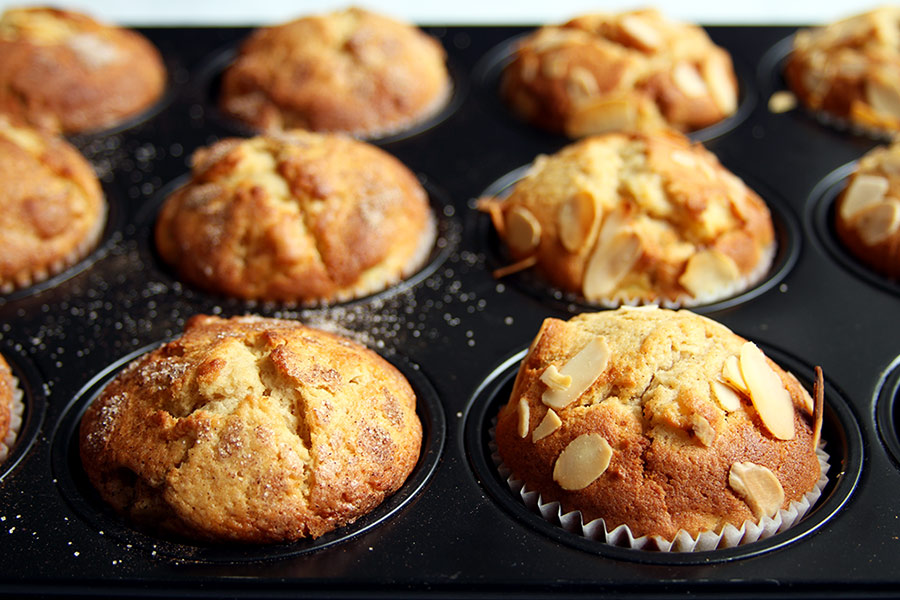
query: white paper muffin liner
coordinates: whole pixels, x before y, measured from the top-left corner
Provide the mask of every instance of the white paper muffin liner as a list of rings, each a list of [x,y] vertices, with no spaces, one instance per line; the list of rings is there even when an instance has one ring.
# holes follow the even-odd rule
[[[565,512],[559,502],[545,502],[539,493],[529,489],[524,482],[515,478],[509,468],[503,463],[494,440],[494,426],[491,426],[489,447],[494,464],[512,492],[520,497],[525,505],[538,513],[547,521],[571,533],[615,546],[641,550],[669,552],[698,552],[729,548],[762,540],[788,529],[800,521],[815,504],[828,482],[829,456],[824,450],[824,442],[815,450],[820,466],[820,477],[812,490],[808,492],[798,501],[793,501],[787,509],[782,509],[773,517],[764,517],[758,522],[747,520],[739,527],[729,524],[724,527],[721,532],[705,531],[694,537],[682,529],[670,541],[658,535],[635,537],[628,526],[623,524],[609,531],[603,518],[598,518],[585,523],[581,512],[577,510]]]
[[[0,463],[4,462],[7,458],[16,440],[21,427],[24,410],[23,393],[19,386],[17,378],[13,377],[13,391],[10,409],[10,424],[9,429],[5,437],[0,442]]]

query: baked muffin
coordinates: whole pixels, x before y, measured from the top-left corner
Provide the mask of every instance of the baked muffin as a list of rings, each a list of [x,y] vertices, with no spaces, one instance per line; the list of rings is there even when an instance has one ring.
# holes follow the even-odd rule
[[[835,214],[835,227],[840,239],[850,252],[875,271],[895,280],[900,279],[900,140],[891,145],[874,148],[861,159],[855,172],[849,177],[847,185],[838,198]]]
[[[518,44],[501,80],[501,95],[519,116],[537,126],[573,137],[615,131],[646,131],[669,127],[682,131],[690,131],[711,125],[735,113],[738,105],[738,87],[730,56],[725,50],[713,44],[703,29],[698,26],[670,21],[653,9],[613,14],[592,14],[577,17],[562,25],[544,26]]]
[[[298,130],[247,139],[228,139],[194,152],[191,180],[165,200],[156,225],[156,242],[160,256],[174,267],[182,279],[208,290],[239,298],[304,303],[344,300],[382,290],[420,267],[434,244],[435,226],[427,195],[415,176],[394,157],[369,144],[334,134],[318,134]]]
[[[343,11],[306,17],[278,26],[258,30],[244,42],[236,59],[225,71],[222,82],[220,104],[225,113],[258,130],[301,128],[316,131],[342,132],[367,137],[387,135],[412,126],[435,114],[448,100],[451,88],[443,46],[417,28],[358,8],[351,8]]]
[[[22,393],[18,386],[17,381],[4,357],[0,354],[0,463],[5,461],[17,438],[21,425],[24,406],[22,399]]]
[[[499,412],[495,441],[504,464],[531,490],[539,492],[544,502],[559,501],[565,511],[580,510],[585,522],[602,517],[608,530],[625,524],[635,537],[654,536],[671,541],[680,530],[693,536],[773,516],[815,489],[820,478],[820,464],[816,454],[822,410],[792,375],[782,370],[756,347],[717,323],[684,310],[675,312],[653,307],[629,308],[578,315],[567,322],[547,318],[520,367],[509,402]]]
[[[40,128],[69,134],[109,128],[145,111],[161,98],[166,82],[166,72],[159,53],[154,46],[138,33],[97,22],[87,16],[69,11],[43,7],[8,9],[0,18],[0,111]]]
[[[900,25],[900,6],[884,6],[874,10],[839,21],[823,27],[798,31],[794,38],[793,49],[786,63],[784,73],[788,85],[802,103],[811,110],[870,129],[894,132],[900,130],[900,79],[896,76],[900,65],[900,47],[898,43],[898,29]]]
[[[0,186],[4,206],[0,213],[0,292],[6,293],[50,277],[84,257],[97,244],[105,223],[106,205],[100,185],[91,167],[77,150],[61,138],[28,127],[12,124],[6,117],[0,116]]]
[[[261,543],[313,538],[360,518],[401,487],[418,460],[422,436],[414,393],[403,375],[375,353],[347,339],[289,321],[248,316],[225,319],[202,315],[190,319],[182,336],[135,360],[110,382],[84,414],[80,430],[80,452],[86,474],[105,500],[137,523],[196,539]]]
[[[612,133],[585,138],[550,156],[539,156],[505,199],[481,199],[480,206],[492,214],[494,224],[514,259],[524,266],[535,263],[541,274],[555,286],[582,295],[587,301],[607,305],[662,302],[686,306],[720,300],[752,286],[768,271],[774,252],[774,234],[770,214],[764,202],[718,162],[713,154],[674,131],[660,134]]]

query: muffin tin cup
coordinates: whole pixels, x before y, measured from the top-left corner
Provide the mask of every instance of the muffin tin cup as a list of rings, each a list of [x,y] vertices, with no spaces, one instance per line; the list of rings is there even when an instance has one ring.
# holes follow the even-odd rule
[[[861,476],[863,461],[862,435],[854,415],[834,388],[826,379],[823,431],[824,449],[817,452],[823,473],[815,488],[787,510],[780,511],[778,522],[745,523],[742,528],[725,529],[715,549],[710,549],[710,537],[694,538],[682,531],[675,539],[661,542],[645,538],[635,538],[625,525],[607,533],[601,518],[585,524],[579,511],[564,512],[558,502],[546,503],[513,476],[497,454],[493,438],[496,415],[509,398],[519,365],[527,353],[527,349],[518,352],[499,365],[480,386],[471,400],[467,414],[465,438],[471,466],[479,480],[495,501],[514,517],[560,543],[613,559],[662,564],[703,564],[749,558],[795,543],[820,529],[847,503]],[[766,355],[804,381],[813,381],[812,369],[780,351],[761,344]]]
[[[900,470],[900,356],[892,363],[878,387],[875,415],[879,432],[883,443],[894,462],[895,466]]]
[[[764,265],[749,275],[737,287],[738,291],[710,301],[698,298],[684,299],[659,298],[651,300],[634,299],[617,302],[609,300],[589,301],[579,294],[557,288],[547,281],[535,267],[506,276],[502,281],[509,282],[518,289],[562,310],[574,313],[628,305],[640,305],[655,304],[670,309],[687,308],[700,314],[708,314],[739,306],[765,293],[779,285],[795,265],[799,257],[802,237],[799,221],[787,204],[775,191],[741,173],[735,173],[752,189],[761,196],[770,210],[774,231],[774,247],[768,269]],[[492,271],[515,263],[494,228],[488,215],[478,214],[473,210],[474,228],[487,256],[486,267]],[[479,197],[506,197],[517,183],[525,176],[531,165],[525,165],[510,172],[493,182],[481,193]]]
[[[440,401],[432,385],[415,364],[397,354],[387,359],[404,374],[416,394],[418,415],[423,427],[422,449],[416,465],[400,489],[369,512],[351,523],[312,539],[305,539],[290,543],[264,544],[216,543],[177,539],[154,532],[142,531],[112,509],[92,486],[81,464],[79,446],[79,429],[82,416],[107,385],[131,362],[161,345],[155,344],[137,350],[108,366],[87,383],[66,408],[53,434],[51,456],[53,473],[59,492],[79,517],[99,535],[112,537],[122,547],[139,549],[149,556],[161,556],[183,561],[206,563],[247,563],[273,560],[312,553],[336,544],[344,543],[398,516],[425,486],[435,469],[442,454],[446,436],[446,425]]]

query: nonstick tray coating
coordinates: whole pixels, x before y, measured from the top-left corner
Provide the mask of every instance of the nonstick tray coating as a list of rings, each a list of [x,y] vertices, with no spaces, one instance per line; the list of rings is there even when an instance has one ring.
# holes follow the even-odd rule
[[[831,481],[821,501],[799,526],[770,540],[727,551],[674,556],[606,547],[548,526],[511,499],[490,462],[487,430],[507,392],[516,361],[546,316],[569,317],[590,307],[521,275],[497,282],[489,273],[504,257],[486,216],[474,210],[474,198],[500,186],[538,154],[558,151],[568,140],[536,130],[510,116],[496,97],[497,75],[512,41],[531,27],[426,27],[447,49],[456,92],[448,109],[423,128],[374,142],[406,163],[425,183],[440,221],[440,240],[426,269],[407,283],[385,293],[328,308],[303,309],[225,299],[183,286],[154,253],[150,236],[155,212],[164,194],[186,174],[191,151],[223,137],[248,133],[218,113],[215,104],[219,74],[248,28],[158,28],[141,30],[162,50],[170,70],[170,93],[151,115],[120,130],[72,138],[101,175],[113,215],[99,249],[79,265],[44,284],[0,298],[0,348],[21,381],[28,407],[19,442],[0,471],[0,594],[12,596],[65,594],[218,597],[494,596],[627,595],[631,597],[707,596],[724,597],[897,595],[900,591],[900,373],[900,285],[872,274],[842,251],[827,220],[838,188],[854,161],[880,141],[826,124],[800,109],[777,115],[767,111],[768,96],[783,85],[778,71],[794,27],[711,27],[710,35],[733,54],[742,86],[739,116],[695,136],[772,204],[779,232],[780,254],[763,287],[739,299],[696,309],[756,342],[809,386],[814,365],[822,365],[826,379],[826,437],[832,458]],[[260,547],[213,547],[176,543],[133,530],[93,497],[71,445],[78,416],[100,387],[128,358],[179,333],[186,319],[197,313],[232,315],[249,313],[292,318],[345,333],[379,351],[408,374],[422,399],[420,413],[426,423],[425,452],[407,487],[380,511],[319,543]]]

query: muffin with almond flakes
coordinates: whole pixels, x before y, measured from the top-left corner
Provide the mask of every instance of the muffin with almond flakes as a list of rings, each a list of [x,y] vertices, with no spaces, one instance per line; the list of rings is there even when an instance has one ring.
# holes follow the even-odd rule
[[[517,44],[511,62],[505,67],[501,81],[501,94],[512,110],[525,120],[545,129],[575,137],[612,131],[650,131],[664,128],[691,131],[711,125],[735,113],[738,105],[738,87],[729,53],[714,44],[700,26],[671,21],[655,10],[640,10],[613,14],[590,14],[577,17],[561,25],[544,26]]]
[[[900,65],[900,35],[900,6],[884,6],[820,27],[801,30],[794,37],[792,52],[788,57],[784,70],[785,79],[790,89],[805,106],[815,113],[841,125],[852,124],[876,133],[894,133],[900,130],[900,79],[896,76]]]
[[[849,251],[861,261],[875,271],[893,280],[900,280],[900,141],[888,146],[877,147],[863,156],[837,201],[835,213],[835,227],[840,240]]]
[[[498,233],[518,266],[535,265],[541,276],[558,288],[581,295],[587,302],[605,305],[652,303],[687,306],[717,301],[741,292],[756,284],[768,271],[774,254],[774,231],[769,210],[761,198],[719,163],[713,154],[679,134],[670,132],[657,134],[613,133],[585,138],[549,156],[539,156],[505,198],[481,198],[480,207],[490,213]]]
[[[791,525],[817,500],[825,474],[817,452],[821,425],[821,383],[817,384],[816,402],[794,377],[770,360],[758,347],[711,320],[682,310],[677,312],[651,307],[629,308],[581,314],[567,321],[546,319],[521,364],[508,403],[500,410],[494,435],[500,458],[514,480],[522,481],[527,492],[539,492],[541,506],[559,501],[562,513],[580,511],[587,532],[599,524],[603,530],[595,538],[627,545],[625,537],[655,544],[658,549],[707,550],[730,546],[744,538],[745,522],[757,524],[766,537]]]

